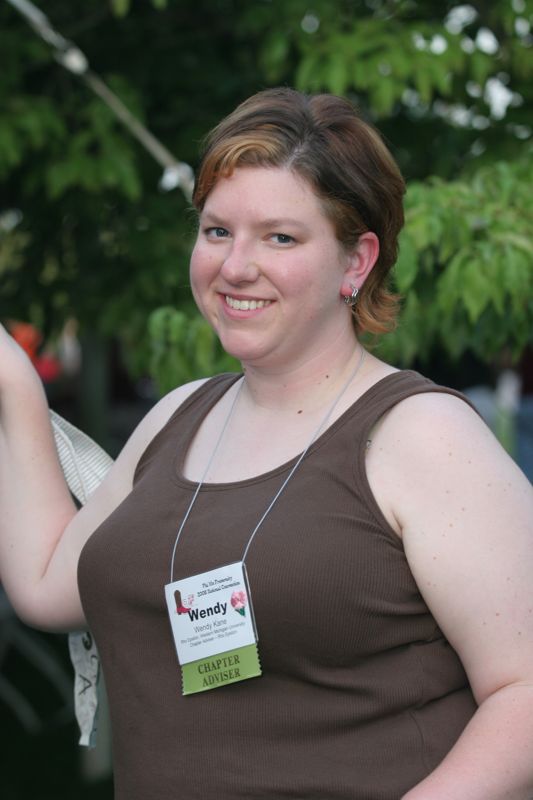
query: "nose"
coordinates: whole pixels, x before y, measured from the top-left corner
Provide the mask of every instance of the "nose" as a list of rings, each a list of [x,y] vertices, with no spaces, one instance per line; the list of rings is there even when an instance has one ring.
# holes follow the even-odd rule
[[[227,253],[221,267],[220,272],[223,278],[232,284],[247,283],[253,282],[257,279],[259,272],[258,264],[254,257],[253,248],[238,243],[233,241],[231,247]]]

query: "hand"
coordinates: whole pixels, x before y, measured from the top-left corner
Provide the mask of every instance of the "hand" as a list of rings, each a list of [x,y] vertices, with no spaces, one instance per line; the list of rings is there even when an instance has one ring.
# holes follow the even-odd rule
[[[29,384],[40,385],[40,380],[27,354],[17,343],[2,324],[0,324],[0,396],[6,392],[10,387],[27,387]]]

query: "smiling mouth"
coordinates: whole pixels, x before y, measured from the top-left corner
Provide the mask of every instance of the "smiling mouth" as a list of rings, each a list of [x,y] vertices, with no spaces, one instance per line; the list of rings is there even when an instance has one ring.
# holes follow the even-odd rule
[[[226,295],[225,298],[226,303],[233,309],[243,311],[254,310],[265,307],[271,304],[271,300],[257,300],[253,299],[249,300],[241,300],[233,298],[230,296]]]

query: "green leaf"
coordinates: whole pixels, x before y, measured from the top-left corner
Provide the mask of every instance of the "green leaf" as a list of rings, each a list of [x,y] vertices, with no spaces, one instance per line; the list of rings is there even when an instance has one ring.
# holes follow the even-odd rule
[[[212,374],[214,370],[216,339],[214,332],[206,321],[199,316],[189,324],[189,334],[192,358],[196,372],[203,376],[208,376]]]
[[[418,270],[418,253],[416,248],[408,233],[404,231],[400,240],[400,244],[399,257],[394,269],[394,276],[396,285],[400,293],[404,293],[408,291],[412,285],[416,277]]]
[[[432,76],[429,68],[428,67],[428,58],[419,57],[417,60],[417,67],[414,76],[414,84],[420,96],[421,101],[424,103],[429,104],[433,95],[433,85]]]
[[[428,60],[428,64],[435,89],[445,96],[450,95],[452,91],[452,75],[445,60],[438,55],[434,55],[432,59]]]
[[[325,83],[329,91],[334,94],[341,95],[345,93],[348,83],[348,62],[342,53],[333,53],[328,62],[324,73]]]
[[[439,209],[429,204],[412,209],[407,219],[406,227],[413,242],[418,250],[422,250],[439,241],[442,231],[442,223],[436,212]]]
[[[439,278],[436,289],[436,294],[438,305],[438,310],[448,315],[453,314],[459,300],[462,289],[462,274],[465,266],[471,258],[471,252],[465,248],[456,253],[447,265]]]
[[[172,346],[183,345],[188,328],[187,319],[184,313],[180,311],[175,311],[169,315],[167,325],[167,341]]]
[[[509,230],[502,232],[496,232],[493,236],[494,242],[509,245],[520,250],[533,259],[533,240],[529,237],[523,234]],[[533,272],[533,262],[532,264],[532,274]]]
[[[462,288],[461,293],[462,301],[468,312],[470,323],[475,324],[490,301],[492,293],[490,283],[484,274],[484,262],[480,261],[470,260],[463,265],[461,276],[462,282],[461,284]]]
[[[374,63],[356,56],[352,64],[351,72],[352,82],[355,88],[362,90],[368,89],[372,82],[373,67],[375,70],[375,65]]]
[[[0,175],[4,174],[19,163],[22,157],[23,150],[22,143],[15,130],[9,124],[5,124],[0,119]]]
[[[396,101],[400,99],[402,92],[402,87],[396,84],[392,77],[382,77],[380,81],[376,83],[370,93],[371,101],[371,106],[377,116],[384,116],[390,113]]]
[[[470,69],[473,80],[482,86],[483,86],[486,80],[490,75],[493,69],[493,60],[486,55],[476,50],[470,57]]]
[[[296,72],[295,81],[295,87],[301,91],[308,91],[321,83],[321,67],[318,56],[313,53],[308,55],[301,60]]]
[[[118,17],[123,17],[127,15],[129,11],[130,7],[130,0],[111,0],[111,7],[114,14]]]
[[[290,40],[285,32],[276,31],[266,40],[261,52],[261,62],[266,74],[270,81],[276,82],[283,73],[286,63],[290,45]]]
[[[506,255],[505,264],[505,284],[511,299],[514,312],[520,314],[530,301],[533,294],[533,264],[531,258],[519,249],[507,247],[505,251]]]

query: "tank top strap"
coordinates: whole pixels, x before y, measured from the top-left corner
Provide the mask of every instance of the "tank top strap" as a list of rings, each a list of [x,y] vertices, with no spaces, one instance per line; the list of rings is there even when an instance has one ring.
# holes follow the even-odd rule
[[[141,457],[136,467],[134,477],[135,484],[156,455],[159,460],[167,458],[171,462],[180,462],[187,451],[194,436],[205,417],[214,406],[229,389],[242,376],[236,373],[222,373],[206,380],[174,411],[165,424],[148,445]]]
[[[358,420],[360,433],[367,435],[382,416],[401,401],[413,395],[431,392],[451,394],[461,399],[469,405],[473,407],[470,401],[459,391],[437,384],[413,370],[402,370],[389,375],[372,386],[358,401]]]
[[[222,373],[208,379],[184,401],[169,419],[169,423],[179,416],[188,415],[193,426],[197,427],[203,420],[207,414],[237,380],[242,377],[242,374],[236,373]]]
[[[391,374],[380,380],[361,396],[358,402],[358,427],[361,434],[367,434],[383,415],[398,403],[410,396],[422,392],[433,391],[435,386],[433,382],[414,371],[408,370],[403,370]]]

